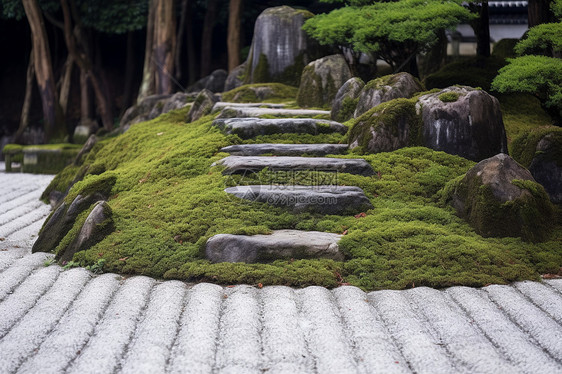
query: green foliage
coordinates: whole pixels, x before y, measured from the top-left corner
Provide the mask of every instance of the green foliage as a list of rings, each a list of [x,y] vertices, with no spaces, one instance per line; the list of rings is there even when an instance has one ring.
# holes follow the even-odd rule
[[[525,167],[529,167],[536,154],[537,145],[543,137],[549,134],[553,134],[558,138],[562,138],[562,128],[552,126],[550,127],[536,129],[522,134],[512,142],[511,155],[515,160]],[[562,158],[555,160],[562,167]]]
[[[509,65],[500,69],[499,74],[494,80],[491,87],[498,92],[521,92],[533,94],[543,100],[546,107],[558,110],[562,110],[562,59],[543,56],[532,56],[524,56],[509,60]]]
[[[439,99],[443,102],[455,102],[458,100],[459,96],[459,94],[455,92],[447,92],[440,95],[439,94]]]
[[[553,13],[558,19],[562,19],[562,0],[556,0],[551,2],[551,9]]]
[[[429,75],[424,80],[424,84],[427,89],[440,88],[444,88],[455,85],[464,85],[472,87],[479,87],[489,92],[493,80],[496,76],[499,69],[506,65],[505,59],[494,57],[487,58],[481,57],[469,57],[451,63],[446,65],[437,72]]]
[[[519,42],[519,39],[509,39],[505,38],[507,39],[502,39],[495,43],[493,47],[492,56],[504,59],[516,57],[515,49],[515,45]]]
[[[528,32],[525,38],[522,39],[515,47],[515,52],[520,55],[529,54],[535,54],[533,55],[542,54],[550,57],[554,53],[562,53],[562,22],[557,23],[541,24],[531,28]]]

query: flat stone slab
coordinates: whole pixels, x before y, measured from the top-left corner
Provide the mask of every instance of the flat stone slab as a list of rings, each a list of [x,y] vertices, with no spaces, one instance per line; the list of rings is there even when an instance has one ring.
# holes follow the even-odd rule
[[[239,118],[258,117],[266,115],[270,116],[289,117],[299,117],[310,118],[322,115],[330,115],[330,111],[320,110],[298,109],[292,109],[252,107],[230,106],[226,106],[221,111],[217,118]]]
[[[217,119],[211,124],[227,134],[234,134],[243,139],[247,139],[262,135],[267,135],[289,133],[296,133],[316,135],[323,133],[336,133],[345,134],[348,128],[342,124],[334,121],[316,119],[298,118],[285,118],[271,119],[249,118],[232,118],[228,119]]]
[[[373,207],[361,188],[349,186],[332,186],[328,185],[316,186],[274,185],[251,185],[249,186],[237,186],[224,189],[226,192],[242,199],[259,202],[267,203],[274,206],[283,207],[291,210],[296,213],[301,212],[311,212],[323,214],[343,215],[344,214],[357,214],[373,208]]]
[[[327,258],[340,261],[345,258],[339,250],[338,242],[341,238],[341,235],[323,232],[291,230],[278,230],[269,235],[255,235],[251,236],[224,234],[215,235],[206,242],[206,258],[213,262],[240,262],[251,263],[292,258]]]
[[[257,156],[265,154],[271,154],[279,156],[297,156],[305,154],[317,156],[324,156],[330,154],[342,154],[348,151],[348,144],[275,144],[267,143],[265,144],[252,144],[234,145],[222,148],[220,151],[230,153],[231,155],[244,156]]]
[[[302,171],[304,170],[322,172],[337,172],[370,176],[374,174],[372,167],[363,159],[348,159],[315,157],[263,156],[229,156],[217,162],[227,168],[222,172],[225,174],[237,174],[249,172],[258,172],[267,167],[270,171]]]
[[[213,106],[212,111],[214,113],[223,109],[226,107],[237,108],[267,108],[280,109],[285,107],[285,104],[263,103],[241,103],[223,102],[219,101]]]

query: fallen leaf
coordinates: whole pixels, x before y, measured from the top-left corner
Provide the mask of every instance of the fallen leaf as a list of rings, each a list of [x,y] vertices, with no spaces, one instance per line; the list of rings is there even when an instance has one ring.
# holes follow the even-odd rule
[[[361,218],[366,217],[366,213],[362,212],[358,214],[354,216],[354,217],[358,219],[359,218]]]
[[[157,133],[157,136],[160,136],[164,134],[164,132],[161,132]]]
[[[119,261],[125,261],[130,257],[122,257],[124,258],[120,258]]]
[[[347,235],[348,231],[347,229],[341,234],[343,235]]]

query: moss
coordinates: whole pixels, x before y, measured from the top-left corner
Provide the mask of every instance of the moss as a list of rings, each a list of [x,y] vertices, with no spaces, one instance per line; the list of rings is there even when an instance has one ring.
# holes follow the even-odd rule
[[[538,128],[521,135],[512,142],[511,149],[511,155],[514,159],[525,167],[529,167],[533,159],[536,155],[536,149],[540,140],[547,135],[552,134],[552,141],[559,146],[552,147],[553,151],[548,154],[549,159],[557,163],[557,165],[562,167],[562,128],[552,126],[550,127]]]
[[[6,144],[3,149],[2,152],[4,154],[10,154],[12,155],[20,153],[23,151],[23,147],[22,145],[14,144]]]
[[[443,102],[447,103],[450,102],[455,102],[458,100],[459,96],[459,94],[455,92],[446,92],[440,95],[439,94],[439,99]]]
[[[272,81],[269,71],[269,64],[266,55],[260,54],[259,58],[258,63],[253,71],[253,75],[252,77],[254,83],[263,83]]]
[[[492,56],[505,59],[509,58],[513,58],[517,56],[514,50],[515,45],[519,42],[519,39],[509,39],[505,38],[507,39],[502,39],[497,42],[493,46]]]
[[[109,141],[97,154],[90,167],[102,172],[98,176],[87,172],[83,181],[75,185],[70,192],[74,195],[96,184],[104,186],[115,177],[109,204],[113,212],[114,231],[100,242],[73,257],[83,265],[96,265],[101,258],[105,260],[104,271],[147,275],[166,278],[219,283],[277,284],[293,286],[320,285],[330,287],[346,282],[367,290],[427,285],[437,287],[462,284],[473,286],[527,279],[537,279],[539,272],[557,272],[562,263],[562,242],[554,239],[536,244],[524,242],[517,238],[483,238],[449,208],[440,204],[435,198],[447,182],[464,174],[474,163],[463,158],[419,147],[363,156],[377,172],[373,177],[344,174],[331,174],[339,185],[357,186],[363,189],[374,207],[361,218],[350,216],[326,216],[307,213],[296,214],[264,204],[243,202],[223,192],[225,186],[266,181],[317,185],[325,175],[317,172],[287,173],[259,173],[248,176],[223,176],[221,167],[211,167],[212,163],[225,156],[219,148],[242,141],[233,136],[228,137],[211,126],[213,115],[188,124],[183,123],[182,116],[171,114],[133,126],[129,131]],[[348,231],[339,244],[346,254],[346,262],[326,260],[278,260],[270,263],[248,264],[211,263],[202,257],[206,239],[218,233],[248,234],[265,233],[277,229],[315,230],[339,233]],[[283,134],[263,137],[257,141],[311,142],[338,142],[343,136],[326,134],[314,135]],[[562,237],[562,226],[555,224],[552,237]],[[339,155],[333,157],[354,159],[358,155]]]
[[[381,104],[371,109],[353,121],[348,137],[350,141],[358,140],[359,142],[357,153],[368,152],[369,144],[372,137],[372,131],[383,127],[389,129],[394,136],[398,136],[398,128],[394,124],[401,122],[407,123],[409,127],[409,146],[417,146],[422,144],[422,131],[423,129],[421,116],[416,113],[416,99],[401,99],[403,98],[389,101]]]
[[[341,122],[346,121],[352,118],[353,118],[354,113],[360,98],[345,97],[342,102],[341,110],[340,110],[335,119],[337,121]]]
[[[295,99],[297,92],[297,88],[279,83],[271,83],[261,84],[250,84],[241,86],[222,94],[222,100],[229,102],[249,103],[264,102],[276,103]],[[255,91],[262,88],[270,89],[271,93],[267,94],[265,98],[258,98]]]

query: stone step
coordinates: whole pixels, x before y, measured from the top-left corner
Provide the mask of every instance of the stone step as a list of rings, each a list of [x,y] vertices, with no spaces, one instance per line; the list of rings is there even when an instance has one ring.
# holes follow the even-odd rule
[[[343,253],[340,252],[338,243],[342,236],[337,234],[311,231],[287,230],[278,230],[269,235],[258,235],[248,236],[242,235],[220,234],[211,237],[206,244],[206,258],[213,262],[239,262],[252,263],[287,258],[326,258],[340,261],[344,259]]]
[[[344,154],[348,149],[348,144],[275,144],[267,143],[265,144],[250,144],[234,145],[222,148],[220,151],[230,153],[231,155],[244,156],[257,156],[265,154],[271,154],[279,156],[298,156],[304,154],[319,156],[324,156],[330,154]]]
[[[232,134],[237,135],[243,139],[249,139],[261,135],[267,135],[291,133],[317,135],[323,133],[336,133],[345,134],[348,129],[343,124],[333,121],[316,119],[298,118],[258,119],[260,118],[231,118],[229,119],[218,119],[214,121],[212,125],[227,134]]]
[[[227,107],[236,108],[236,109],[243,108],[241,109],[248,108],[262,108],[281,109],[285,107],[285,104],[263,103],[244,103],[222,102],[216,102],[212,109],[212,113],[218,112]]]
[[[242,199],[259,202],[267,203],[274,206],[287,208],[296,213],[303,212],[311,212],[323,214],[343,215],[344,214],[357,214],[373,208],[373,207],[361,188],[349,186],[336,186],[324,185],[318,186],[272,185],[252,185],[248,186],[237,186],[224,189],[226,192]]]
[[[222,174],[238,174],[250,172],[258,172],[267,167],[270,171],[305,171],[328,172],[336,172],[354,174],[369,176],[373,175],[374,171],[368,162],[363,159],[348,159],[317,157],[259,156],[229,156],[216,162],[226,167]]]
[[[330,111],[321,110],[299,109],[282,109],[270,108],[252,107],[230,106],[226,106],[221,111],[217,118],[238,118],[267,116],[292,117],[306,117],[310,118],[322,115],[330,116]]]

